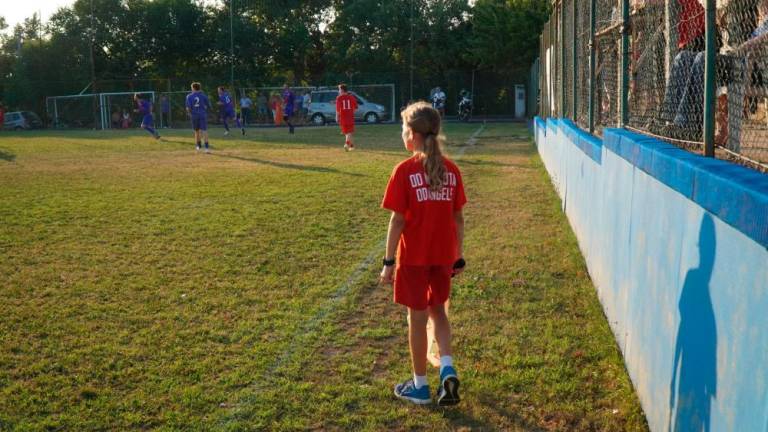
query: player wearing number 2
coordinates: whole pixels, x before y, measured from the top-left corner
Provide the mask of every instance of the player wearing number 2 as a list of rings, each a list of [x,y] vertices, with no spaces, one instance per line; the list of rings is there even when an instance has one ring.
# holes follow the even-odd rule
[[[341,129],[342,134],[345,135],[345,140],[344,149],[348,151],[354,150],[353,134],[355,129],[354,114],[358,107],[357,101],[355,96],[348,92],[347,84],[338,84],[339,95],[336,99],[336,119]]]
[[[186,109],[191,119],[195,137],[196,145],[196,150],[201,150],[201,138],[204,138],[205,152],[209,153],[209,144],[207,128],[207,113],[211,105],[209,100],[205,93],[201,91],[201,85],[198,81],[191,84],[192,92],[187,95],[186,100]]]

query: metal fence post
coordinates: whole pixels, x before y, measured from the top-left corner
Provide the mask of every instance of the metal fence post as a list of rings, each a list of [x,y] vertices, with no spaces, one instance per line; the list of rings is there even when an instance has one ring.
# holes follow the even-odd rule
[[[565,31],[565,5],[564,0],[560,0],[559,26],[560,30],[559,35],[561,60],[560,63],[560,98],[561,102],[560,117],[565,119],[566,104],[566,79],[565,62],[566,54]]]
[[[550,20],[549,33],[550,31],[550,40],[549,45],[551,46],[550,53],[550,77],[551,81],[550,90],[551,93],[549,102],[550,106],[550,117],[557,117],[557,95],[558,65],[556,51],[557,53],[556,34],[555,29],[557,21],[557,13],[555,9]]]
[[[626,127],[629,117],[628,101],[629,97],[629,59],[629,43],[630,21],[629,0],[622,0],[622,15],[621,38],[621,70],[620,103],[620,112],[619,127]]]
[[[714,138],[715,126],[714,121],[715,99],[715,88],[716,84],[715,79],[716,44],[715,25],[716,0],[707,0],[705,22],[706,26],[705,33],[706,40],[705,47],[704,104],[704,122],[703,126],[704,144],[704,155],[708,157],[714,157]]]
[[[577,30],[577,0],[572,0],[572,11],[571,9],[572,17],[572,56],[573,62],[572,66],[574,71],[573,73],[572,90],[573,95],[571,116],[575,121],[578,117],[578,90],[577,92],[578,84],[578,64],[577,41],[578,37]]]
[[[545,78],[544,71],[546,67],[546,51],[544,41],[544,33],[542,32],[540,39],[540,49],[538,75],[539,94],[538,101],[539,106],[538,107],[539,116],[544,117],[548,117],[545,110],[544,99],[546,95],[545,88],[546,83]],[[546,26],[544,30],[546,32]]]
[[[596,42],[595,36],[596,28],[596,0],[591,0],[590,7],[590,25],[589,48],[589,79],[588,100],[588,113],[589,133],[592,134],[595,130],[595,120],[594,116],[595,106],[595,78],[596,60],[595,62],[596,48],[595,44]]]

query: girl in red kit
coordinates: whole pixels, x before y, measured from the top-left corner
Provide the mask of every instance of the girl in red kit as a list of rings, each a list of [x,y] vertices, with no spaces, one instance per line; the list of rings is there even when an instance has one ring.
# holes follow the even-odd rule
[[[450,293],[451,277],[464,271],[463,240],[464,224],[462,208],[466,202],[460,171],[456,165],[442,155],[441,118],[439,112],[426,102],[418,102],[408,106],[402,113],[403,125],[402,137],[406,148],[413,156],[397,165],[389,179],[382,207],[392,211],[388,232],[386,251],[381,277],[382,283],[394,283],[394,301],[408,307],[409,343],[414,377],[396,385],[394,391],[397,397],[418,404],[431,403],[431,394],[426,381],[427,359],[427,321],[432,320],[440,355],[440,384],[436,397],[437,405],[453,405],[459,402],[459,384],[458,375],[452,364],[451,331],[445,307]]]

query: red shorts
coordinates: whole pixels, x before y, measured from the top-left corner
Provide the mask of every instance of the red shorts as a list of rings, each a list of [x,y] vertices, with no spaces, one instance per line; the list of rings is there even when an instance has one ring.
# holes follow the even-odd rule
[[[340,123],[341,130],[342,134],[348,134],[353,133],[355,129],[355,125],[353,121],[349,123]]]
[[[449,297],[451,286],[451,275],[453,271],[452,266],[405,266],[398,266],[395,273],[394,290],[394,301],[415,310],[425,310],[429,306],[445,303]]]

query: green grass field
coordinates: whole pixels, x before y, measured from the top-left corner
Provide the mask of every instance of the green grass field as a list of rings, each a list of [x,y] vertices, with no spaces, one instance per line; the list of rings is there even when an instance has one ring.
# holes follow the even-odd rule
[[[452,311],[456,363],[462,380],[463,404],[453,409],[409,406],[394,398],[391,386],[409,376],[405,311],[391,302],[391,288],[376,285],[388,214],[378,207],[392,166],[404,158],[399,125],[362,126],[357,133],[359,150],[345,154],[337,128],[298,129],[294,137],[284,129],[253,130],[249,136],[224,138],[212,130],[213,155],[196,154],[189,131],[167,133],[166,141],[158,144],[142,132],[51,132],[0,134],[0,419],[0,430],[512,430],[643,431],[647,427],[576,243],[526,129],[522,125],[492,124],[483,129],[474,145],[464,145],[479,125],[448,125],[449,149],[463,171],[468,195],[466,254],[469,269],[454,284]],[[434,389],[437,372],[429,372]]]

